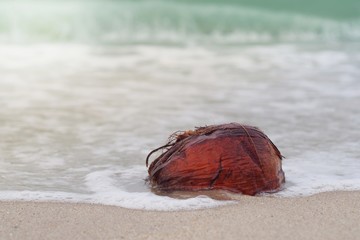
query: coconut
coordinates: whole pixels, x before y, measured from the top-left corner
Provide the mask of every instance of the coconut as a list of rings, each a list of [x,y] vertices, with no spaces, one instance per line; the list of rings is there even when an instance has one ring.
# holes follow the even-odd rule
[[[195,130],[184,131],[175,133],[170,136],[168,143],[150,152],[146,159],[146,166],[148,166],[148,162],[151,155],[160,150],[164,151],[149,165],[148,170],[149,175],[148,180],[153,188],[164,191],[184,190],[189,191],[207,190],[218,189],[249,195],[254,195],[261,192],[274,192],[280,190],[285,181],[285,177],[282,168],[282,156],[279,150],[267,136],[257,128],[236,123],[216,125],[195,128]]]

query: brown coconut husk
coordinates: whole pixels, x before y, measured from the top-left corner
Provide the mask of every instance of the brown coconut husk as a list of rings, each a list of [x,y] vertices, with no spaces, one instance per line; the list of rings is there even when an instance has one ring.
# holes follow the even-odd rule
[[[146,159],[146,166],[148,166],[149,159],[152,154],[160,150],[163,150],[162,154],[155,159],[150,165],[148,169],[149,176],[148,180],[153,188],[164,191],[183,190],[192,191],[203,190],[220,189],[248,195],[254,195],[261,192],[271,192],[278,191],[286,180],[282,168],[282,156],[279,150],[265,134],[257,128],[236,123],[216,125],[197,128],[193,130],[177,132],[170,136],[168,143],[150,152]]]

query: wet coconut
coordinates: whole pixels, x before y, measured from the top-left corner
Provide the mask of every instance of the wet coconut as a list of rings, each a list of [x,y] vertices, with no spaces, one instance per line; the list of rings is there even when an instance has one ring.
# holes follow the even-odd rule
[[[148,180],[153,188],[166,191],[181,190],[193,191],[200,190],[220,189],[248,195],[254,195],[261,192],[274,192],[279,190],[285,181],[285,177],[282,168],[282,156],[279,150],[265,134],[257,128],[236,123],[216,125],[197,128],[193,130],[181,132],[177,132],[170,136],[168,143],[150,152],[146,160],[146,166],[148,166],[149,157],[154,153],[160,150],[166,150],[151,163],[148,169],[149,176]]]

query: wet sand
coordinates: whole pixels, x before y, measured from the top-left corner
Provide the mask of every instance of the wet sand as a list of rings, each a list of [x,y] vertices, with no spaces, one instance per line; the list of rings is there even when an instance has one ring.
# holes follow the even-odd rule
[[[237,204],[215,208],[191,211],[164,212],[133,210],[117,207],[92,204],[58,203],[48,202],[20,202],[16,201],[0,202],[0,239],[214,239],[218,240],[229,239],[290,239],[294,240],[299,239],[337,239],[360,239],[360,191],[352,192],[337,192],[323,193],[312,196],[299,198],[241,197]]]

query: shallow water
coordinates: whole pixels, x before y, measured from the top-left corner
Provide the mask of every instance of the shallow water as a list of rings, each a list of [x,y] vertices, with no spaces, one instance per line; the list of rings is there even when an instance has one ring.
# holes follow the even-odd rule
[[[191,11],[177,7],[186,3],[155,2],[159,5],[124,3],[129,12],[110,4],[102,10],[75,8],[70,1],[60,7],[53,2],[47,2],[44,8],[38,7],[24,15],[1,14],[0,30],[0,199],[62,201],[100,203],[138,209],[172,210],[210,207],[229,203],[204,196],[207,192],[186,199],[157,195],[151,192],[144,180],[147,175],[145,157],[149,151],[163,144],[171,133],[205,125],[230,122],[237,122],[258,126],[272,139],[285,157],[283,164],[287,182],[283,190],[273,196],[299,196],[334,190],[360,190],[360,111],[358,106],[360,101],[360,36],[356,30],[358,19],[343,20],[325,18],[285,12],[279,15],[268,10],[223,5],[219,8],[224,18],[216,24],[209,21],[217,8],[213,5],[188,7]],[[85,16],[93,20],[80,29],[76,23]],[[24,5],[1,4],[0,12],[13,6],[20,12]],[[234,15],[239,16],[238,25],[228,22]],[[144,11],[149,13],[145,19],[138,18]],[[72,17],[59,21],[65,13]],[[40,16],[48,21],[41,21],[34,16]],[[162,12],[153,6],[163,6]],[[151,29],[151,34],[140,30]],[[122,17],[133,20],[122,21]],[[33,20],[26,25],[28,18]]]
[[[169,134],[180,129],[190,129],[196,126],[234,121],[258,126],[274,141],[286,158],[283,162],[288,184],[278,196],[296,196],[331,190],[360,189],[360,153],[358,145],[360,112],[357,105],[360,95],[359,71],[360,57],[358,46],[340,47],[334,46],[330,48],[287,45],[273,45],[237,47],[166,47],[150,46],[94,47],[74,45],[1,46],[0,70],[2,77],[0,84],[1,91],[0,130],[2,138],[0,145],[1,199],[27,199],[88,201],[134,208],[159,209],[173,209],[206,206],[220,203],[207,198],[176,200],[154,195],[144,183],[147,174],[144,162],[147,153],[165,142]]]

